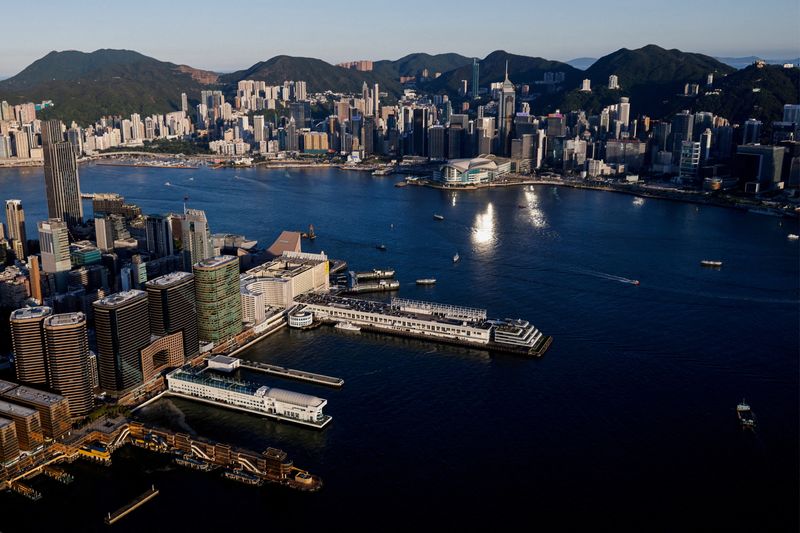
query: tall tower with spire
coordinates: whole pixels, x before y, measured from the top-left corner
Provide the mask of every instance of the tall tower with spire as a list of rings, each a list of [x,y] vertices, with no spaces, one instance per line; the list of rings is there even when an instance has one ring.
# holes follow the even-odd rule
[[[515,111],[515,85],[509,80],[508,73],[508,61],[506,61],[505,72],[505,78],[501,88],[500,101],[498,116],[498,155],[505,156],[510,155],[511,138]]]

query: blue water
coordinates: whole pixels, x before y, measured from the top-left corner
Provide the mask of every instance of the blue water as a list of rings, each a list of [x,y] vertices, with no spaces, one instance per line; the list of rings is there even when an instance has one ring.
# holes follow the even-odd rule
[[[349,335],[326,328],[307,332],[283,331],[253,347],[244,357],[342,377],[347,384],[340,391],[244,372],[244,378],[327,398],[333,425],[320,432],[175,399],[145,408],[142,419],[255,449],[275,446],[286,450],[298,465],[324,477],[325,488],[317,494],[302,494],[275,487],[256,489],[168,465],[163,458],[135,450],[122,450],[108,469],[77,463],[69,466],[78,480],[67,488],[45,479],[34,481],[46,496],[36,505],[10,494],[0,495],[0,531],[34,531],[64,523],[68,530],[104,530],[101,517],[153,483],[162,490],[157,499],[114,526],[115,530],[247,528],[293,530],[315,527],[369,530],[403,527],[418,529],[507,528],[657,530],[798,530],[798,412],[800,264],[798,245],[785,237],[799,232],[798,223],[734,210],[648,199],[640,206],[628,195],[543,186],[455,193],[414,187],[394,188],[395,179],[337,170],[174,170],[81,166],[82,189],[86,192],[118,192],[147,212],[180,211],[185,194],[191,207],[205,209],[213,232],[242,233],[268,246],[282,229],[304,230],[313,223],[319,238],[303,248],[347,260],[352,268],[394,267],[402,284],[399,296],[486,308],[491,316],[529,319],[555,340],[544,359],[529,360],[370,334]],[[22,198],[29,225],[46,214],[41,170],[1,170],[0,198]],[[734,407],[745,396],[760,420],[755,436],[739,430]],[[723,260],[722,270],[700,268],[701,259]],[[416,287],[415,278],[437,277],[435,287]],[[38,516],[36,523],[21,524],[21,516]]]

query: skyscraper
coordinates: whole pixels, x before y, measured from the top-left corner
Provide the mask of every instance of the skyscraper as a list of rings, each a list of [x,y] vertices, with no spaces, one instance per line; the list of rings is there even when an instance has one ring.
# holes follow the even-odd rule
[[[239,279],[239,257],[223,255],[204,260],[194,265],[196,303],[198,323],[198,333],[201,341],[218,343],[228,339],[241,332],[242,328],[242,312]]]
[[[52,218],[46,221],[40,221],[38,225],[42,267],[43,272],[55,274],[57,290],[62,291],[66,289],[68,273],[71,268],[71,262],[69,244],[69,234],[67,224],[61,220]]]
[[[187,209],[182,221],[182,238],[184,258],[184,269],[189,273],[192,269],[192,265],[200,261],[213,256],[213,248],[210,231],[206,217],[205,212],[201,210]]]
[[[61,122],[57,120],[48,120],[41,123],[42,144],[44,159],[45,189],[47,200],[49,217],[62,219],[69,228],[82,223],[83,214],[76,156],[69,142],[65,141],[61,128]]]
[[[151,280],[146,283],[146,290],[148,297],[149,321],[151,333],[160,336],[178,332],[182,332],[185,358],[190,358],[198,353],[199,347],[194,275],[186,272],[175,272]]]
[[[673,163],[680,163],[683,142],[692,140],[694,118],[687,109],[674,115],[672,120],[671,131],[673,140],[672,145]]]
[[[122,393],[140,384],[143,380],[141,367],[140,350],[150,343],[150,335],[148,311],[148,300],[145,291],[131,290],[114,294],[93,303],[95,318],[100,386],[105,390],[112,393]]]
[[[67,398],[71,415],[75,417],[87,415],[94,407],[92,385],[92,379],[90,374],[88,341],[86,319],[82,312],[52,315],[44,320],[44,332],[48,363],[50,388]]]
[[[6,200],[6,222],[8,233],[8,238],[12,239],[20,243],[23,251],[23,257],[17,257],[24,260],[28,253],[26,232],[25,227],[25,216],[21,200]]]
[[[31,297],[39,304],[43,303],[39,256],[33,255],[28,258],[28,267],[30,279],[30,287]]]
[[[508,77],[508,64],[506,61],[506,67],[505,78],[501,88],[500,103],[498,113],[498,154],[505,156],[510,154],[510,143],[513,125],[513,120],[515,112],[515,87]]]
[[[47,356],[45,347],[43,326],[44,320],[52,314],[52,309],[44,306],[18,309],[10,315],[10,326],[12,337],[12,343],[15,359],[16,376],[19,381],[32,384],[46,385],[48,381],[47,368]]]
[[[173,255],[174,251],[173,242],[172,223],[171,216],[157,215],[148,215],[146,218],[146,234],[147,250],[157,258]],[[98,242],[101,237],[98,236]]]
[[[479,96],[479,62],[478,58],[473,58],[472,71],[472,87],[471,85],[472,97],[473,99],[477,99]]]

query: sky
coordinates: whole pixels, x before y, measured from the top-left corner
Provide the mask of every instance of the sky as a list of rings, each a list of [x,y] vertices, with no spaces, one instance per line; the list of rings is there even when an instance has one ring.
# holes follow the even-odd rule
[[[38,0],[34,9],[24,1],[2,6],[3,38],[0,47],[0,77],[12,76],[52,50],[79,50],[87,52],[102,48],[131,49],[161,60],[217,71],[231,71],[246,68],[257,62],[281,54],[319,58],[332,63],[358,59],[396,59],[412,52],[451,53],[482,57],[495,50],[565,61],[579,57],[599,57],[623,47],[636,48],[649,44],[718,56],[735,57],[753,55],[770,59],[787,59],[800,56],[800,0],[657,0],[569,0],[565,2],[550,0],[403,0],[390,3],[382,0],[303,1],[140,0],[129,2],[102,0]]]

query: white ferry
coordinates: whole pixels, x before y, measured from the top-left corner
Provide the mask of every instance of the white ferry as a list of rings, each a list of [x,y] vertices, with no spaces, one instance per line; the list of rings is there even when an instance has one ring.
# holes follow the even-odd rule
[[[334,327],[339,330],[355,332],[360,332],[361,328],[359,326],[355,325],[350,322],[338,322]]]

